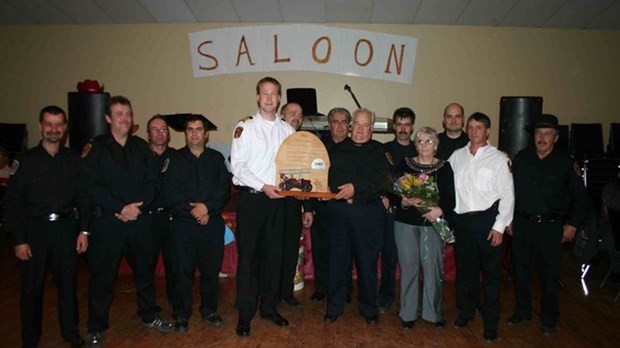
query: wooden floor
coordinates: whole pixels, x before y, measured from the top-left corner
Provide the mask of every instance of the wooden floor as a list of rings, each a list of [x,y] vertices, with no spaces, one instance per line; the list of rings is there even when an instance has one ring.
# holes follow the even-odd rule
[[[257,317],[252,321],[252,335],[248,338],[238,338],[234,332],[238,314],[234,308],[235,282],[233,278],[221,278],[221,294],[219,312],[226,323],[218,329],[201,323],[195,304],[189,332],[161,334],[142,326],[136,314],[135,293],[130,275],[121,275],[117,281],[115,298],[111,310],[111,328],[105,332],[105,343],[107,347],[369,347],[474,347],[487,346],[482,339],[482,324],[479,316],[465,329],[457,330],[451,326],[456,317],[454,282],[445,283],[444,309],[448,326],[442,330],[420,320],[410,332],[401,329],[396,306],[381,316],[377,326],[367,326],[358,313],[356,305],[350,304],[343,315],[333,324],[323,324],[324,303],[313,303],[309,301],[314,284],[307,280],[305,288],[295,294],[303,304],[298,309],[281,304],[278,311],[292,323],[288,328],[279,328]],[[515,327],[505,324],[514,306],[513,288],[507,273],[503,274],[502,309],[498,340],[491,345],[498,347],[620,347],[620,303],[611,301],[619,289],[619,285],[598,286],[607,268],[606,262],[594,269],[588,277],[589,295],[584,295],[579,279],[579,268],[566,249],[563,277],[566,287],[560,296],[561,316],[557,334],[550,337],[543,336],[539,330],[540,322],[537,316],[530,322]],[[7,241],[2,236],[0,255],[0,340],[0,347],[20,347],[19,278],[17,262]],[[40,347],[62,347],[69,346],[60,337],[56,314],[56,295],[51,276],[47,279],[44,304],[43,335]],[[85,262],[81,260],[79,267],[78,293],[80,306],[80,332],[85,336],[87,312],[87,284],[88,274]],[[164,276],[157,276],[158,300],[164,308],[163,314],[170,318],[170,309],[163,303]]]

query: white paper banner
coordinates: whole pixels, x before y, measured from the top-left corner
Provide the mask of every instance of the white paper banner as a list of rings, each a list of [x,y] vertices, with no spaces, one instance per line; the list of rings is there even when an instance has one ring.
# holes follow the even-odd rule
[[[322,72],[372,78],[402,83],[412,83],[418,39],[410,37],[314,25],[279,25],[275,26],[258,26],[208,30],[190,33],[189,40],[194,78],[236,73],[297,70]]]

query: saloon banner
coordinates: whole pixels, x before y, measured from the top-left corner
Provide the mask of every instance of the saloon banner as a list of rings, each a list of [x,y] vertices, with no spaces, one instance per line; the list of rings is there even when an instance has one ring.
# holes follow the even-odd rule
[[[275,26],[254,26],[208,30],[190,33],[189,40],[194,78],[236,73],[278,71],[313,71],[371,78],[403,83],[412,83],[417,44],[416,38],[365,31],[313,25],[279,25]]]

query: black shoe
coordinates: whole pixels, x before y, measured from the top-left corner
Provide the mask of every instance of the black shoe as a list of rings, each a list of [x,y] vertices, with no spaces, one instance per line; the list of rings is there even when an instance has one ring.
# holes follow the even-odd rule
[[[414,327],[415,321],[416,320],[408,321],[402,321],[401,319],[401,324],[402,328],[406,330],[410,330]]]
[[[201,318],[205,321],[208,324],[214,327],[219,327],[223,324],[223,320],[217,313],[213,313],[207,316]]]
[[[444,328],[446,325],[446,321],[443,319],[440,320],[434,323],[434,326],[437,328]]]
[[[515,325],[521,323],[525,321],[530,321],[531,319],[531,317],[519,316],[521,315],[513,314],[507,321],[508,325]]]
[[[352,302],[352,298],[351,294],[348,294],[346,298],[346,303],[349,304]]]
[[[298,307],[301,305],[300,301],[293,296],[290,297],[284,298],[283,297],[283,301],[290,306],[294,307]]]
[[[93,332],[87,334],[86,345],[87,347],[92,348],[98,348],[103,347],[103,336],[101,332]]]
[[[158,313],[157,313],[152,321],[148,322],[143,321],[143,325],[152,328],[161,333],[166,333],[174,331],[174,325],[169,322],[165,319]]]
[[[85,346],[85,342],[82,337],[81,338],[78,334],[77,336],[64,338],[65,341],[70,343],[71,347],[74,348],[81,348]]]
[[[237,336],[242,337],[249,337],[251,332],[250,321],[243,320],[239,319],[236,329],[236,332]]]
[[[557,327],[553,326],[542,325],[541,328],[543,334],[547,336],[551,336],[551,335],[555,334],[556,330],[556,328]]]
[[[338,318],[338,316],[334,315],[325,315],[324,318],[324,322],[327,323],[331,323],[335,322]]]
[[[325,297],[325,294],[321,292],[314,292],[310,299],[310,300],[314,302],[318,302],[322,301]]]
[[[378,315],[373,315],[375,316],[369,316],[365,317],[365,320],[366,324],[371,325],[375,325],[377,324],[379,319]]]
[[[458,317],[453,324],[454,328],[459,329],[466,327],[468,324],[469,320],[464,318]]]
[[[483,337],[484,341],[487,343],[491,343],[497,340],[497,330],[484,330]]]
[[[284,327],[289,326],[289,322],[283,317],[278,313],[276,312],[277,313],[267,314],[260,314],[261,318],[270,321],[276,325],[280,327]]]
[[[188,322],[186,320],[182,320],[182,321],[177,320],[174,325],[175,332],[176,331],[182,333],[184,333],[188,331],[189,330],[188,326]]]

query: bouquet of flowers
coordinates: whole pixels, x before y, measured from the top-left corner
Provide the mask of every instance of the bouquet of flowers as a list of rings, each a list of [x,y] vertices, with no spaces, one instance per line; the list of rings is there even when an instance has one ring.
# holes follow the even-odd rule
[[[408,198],[416,198],[422,200],[421,206],[416,208],[423,214],[429,211],[431,206],[436,206],[439,200],[438,189],[434,177],[423,173],[416,176],[408,172],[393,182],[393,191],[398,195]],[[441,217],[431,223],[433,227],[445,244],[450,244],[455,242],[455,238],[453,232],[449,227],[446,220]]]

